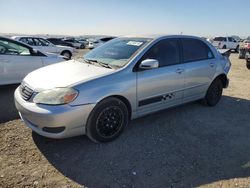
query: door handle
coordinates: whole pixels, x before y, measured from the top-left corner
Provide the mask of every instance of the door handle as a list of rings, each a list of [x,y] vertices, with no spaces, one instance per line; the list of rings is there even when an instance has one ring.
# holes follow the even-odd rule
[[[210,63],[210,67],[214,67],[215,65],[215,63],[211,62]]]
[[[183,71],[184,73],[184,69],[180,68],[178,68],[177,70],[176,68],[176,73],[181,74]]]

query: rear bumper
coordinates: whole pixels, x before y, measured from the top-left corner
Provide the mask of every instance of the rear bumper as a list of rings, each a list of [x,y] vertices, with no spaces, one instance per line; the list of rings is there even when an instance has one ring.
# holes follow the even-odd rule
[[[245,57],[245,58],[248,62],[250,59],[250,51],[247,51]]]
[[[87,122],[88,117],[95,105],[94,104],[82,105],[78,106],[62,105],[55,106],[49,105],[43,105],[37,104],[23,100],[21,96],[18,87],[15,92],[15,104],[20,116],[27,126],[37,133],[43,136],[51,138],[65,138],[85,134],[85,126]]]

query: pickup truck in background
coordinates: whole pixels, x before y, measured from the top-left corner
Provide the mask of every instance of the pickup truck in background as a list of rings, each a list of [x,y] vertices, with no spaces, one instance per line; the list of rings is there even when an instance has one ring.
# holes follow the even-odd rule
[[[236,52],[240,51],[239,50],[239,42],[238,42],[232,37],[215,37],[212,43],[213,45],[214,46],[219,49],[227,49],[234,50]]]

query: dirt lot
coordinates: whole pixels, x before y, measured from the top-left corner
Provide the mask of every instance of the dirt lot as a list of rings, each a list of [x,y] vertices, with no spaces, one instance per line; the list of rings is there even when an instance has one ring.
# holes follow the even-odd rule
[[[18,117],[13,101],[13,92],[16,86],[8,86],[0,88],[0,180],[0,187],[87,187],[91,188],[100,187],[108,188],[113,187],[191,187],[250,187],[250,102],[250,70],[246,70],[245,61],[237,59],[237,54],[231,56],[232,68],[229,77],[231,82],[229,88],[225,90],[221,101],[215,108],[205,107],[197,103],[192,103],[173,109],[167,110],[132,121],[130,125],[118,139],[111,143],[105,144],[94,144],[84,136],[61,140],[52,140],[39,136],[26,127]]]

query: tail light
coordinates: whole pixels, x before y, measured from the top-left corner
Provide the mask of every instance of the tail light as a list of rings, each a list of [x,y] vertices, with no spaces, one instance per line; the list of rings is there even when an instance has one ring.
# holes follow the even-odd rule
[[[250,43],[248,43],[246,47],[246,48],[250,48]]]

